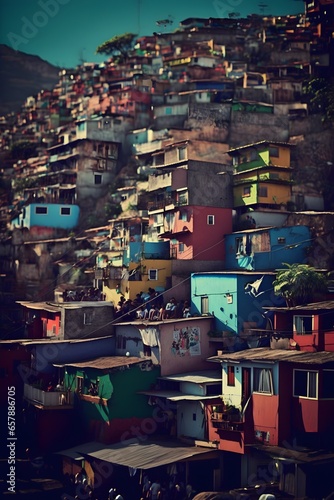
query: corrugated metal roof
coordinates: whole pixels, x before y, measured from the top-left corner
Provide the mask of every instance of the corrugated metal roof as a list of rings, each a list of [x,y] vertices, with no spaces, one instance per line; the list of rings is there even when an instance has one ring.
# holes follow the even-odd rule
[[[312,303],[301,305],[290,307],[264,307],[264,309],[269,310],[286,312],[290,311],[311,310],[329,310],[333,309],[334,311],[334,300],[326,300],[328,301],[324,301]]]
[[[198,401],[212,399],[220,397],[220,394],[212,395],[208,396],[188,394],[183,393],[179,391],[172,391],[164,390],[158,391],[139,391],[138,394],[141,394],[154,397],[158,397],[167,399],[171,401],[180,401],[184,400],[191,401]]]
[[[91,442],[66,450],[61,451],[56,454],[64,455],[77,460],[87,455],[91,457],[111,463],[133,468],[145,470],[181,461],[195,456],[207,458],[209,453],[214,457],[218,457],[219,451],[208,448],[192,446],[185,446],[176,441],[169,440],[164,442],[139,441],[136,439],[118,443],[111,445],[105,445],[101,443]]]
[[[296,363],[317,364],[334,363],[334,352],[312,352],[289,350],[265,348],[254,348],[232,353],[226,353],[208,358],[209,361],[218,362],[224,362],[224,361],[237,363],[242,361],[261,362],[291,362]]]
[[[132,325],[137,326],[142,325],[146,327],[147,326],[153,326],[171,323],[176,323],[194,321],[194,320],[198,321],[203,320],[210,318],[212,318],[211,314],[210,316],[195,316],[187,318],[182,318],[166,319],[158,321],[154,321],[139,319],[134,320],[130,322],[113,322],[113,325],[120,326],[127,326]]]
[[[40,302],[20,301],[15,301],[19,304],[24,307],[26,307],[30,309],[40,310],[44,310],[49,312],[53,312],[53,313],[62,311],[61,310],[61,306],[59,305],[55,305],[45,302]]]
[[[232,153],[249,148],[254,147],[267,145],[271,144],[278,145],[282,146],[295,147],[295,145],[290,143],[279,141],[272,141],[265,140],[257,142],[256,142],[245,145],[231,149],[227,152]]]
[[[56,364],[54,366],[58,367],[71,366],[69,367],[85,368],[108,369],[129,365],[136,364],[147,361],[148,360],[137,357],[131,356],[108,356],[106,357],[101,357],[85,361],[72,363]]]
[[[162,377],[160,377],[161,379],[182,382],[191,382],[199,384],[214,382],[221,381],[221,373],[214,370],[206,370],[208,371],[187,372],[187,373],[171,375]]]
[[[114,338],[113,334],[112,335],[94,338],[87,338],[65,339],[48,338],[38,339],[14,339],[0,340],[0,344],[14,344],[16,343],[24,346],[31,345],[55,344],[63,343],[64,344],[78,343],[87,342],[102,341],[109,338]]]
[[[87,301],[65,302],[52,303],[50,302],[42,302],[20,301],[15,302],[29,309],[40,310],[44,310],[50,312],[59,312],[63,309],[80,309],[88,307],[93,307],[114,306],[113,302],[105,301]]]
[[[323,462],[334,461],[334,453],[327,452],[322,449],[318,450],[300,449],[285,448],[277,446],[271,446],[265,445],[258,443],[260,444],[251,445],[251,447],[267,453],[272,457],[278,460],[292,460],[299,463],[308,463]]]

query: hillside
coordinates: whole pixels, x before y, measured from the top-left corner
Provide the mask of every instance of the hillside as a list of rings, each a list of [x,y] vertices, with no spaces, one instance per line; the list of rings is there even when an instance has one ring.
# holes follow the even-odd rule
[[[43,60],[39,57],[14,50],[6,45],[0,44],[0,115],[19,111],[21,105],[28,96],[33,95],[42,89],[51,89],[58,82],[59,76],[58,77],[59,68],[56,67]]]

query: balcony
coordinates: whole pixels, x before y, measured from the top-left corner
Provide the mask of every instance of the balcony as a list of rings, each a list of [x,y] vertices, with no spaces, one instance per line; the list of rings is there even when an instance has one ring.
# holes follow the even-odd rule
[[[28,400],[39,406],[41,406],[45,409],[55,409],[55,407],[61,409],[69,409],[73,407],[73,395],[71,392],[63,391],[53,391],[47,392],[28,384],[24,384],[24,397]]]

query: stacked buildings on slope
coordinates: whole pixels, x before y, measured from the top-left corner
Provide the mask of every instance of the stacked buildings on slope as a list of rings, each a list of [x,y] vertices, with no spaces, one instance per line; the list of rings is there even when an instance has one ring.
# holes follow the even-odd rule
[[[334,486],[328,479],[334,458],[332,437],[333,300],[289,308],[273,292],[273,281],[282,263],[307,263],[311,254],[315,266],[331,269],[333,224],[331,212],[323,216],[324,197],[307,184],[293,184],[294,155],[307,135],[316,132],[321,117],[309,114],[308,106],[301,98],[302,82],[310,75],[326,74],[333,63],[330,18],[320,2],[306,2],[306,15],[262,19],[255,15],[243,20],[190,18],[182,22],[180,31],[139,38],[128,58],[121,63],[86,64],[61,72],[58,86],[28,99],[13,124],[1,132],[2,150],[27,137],[36,145],[36,156],[17,160],[4,174],[15,173],[10,203],[5,196],[1,213],[5,230],[1,243],[4,299],[14,294],[21,316],[10,336],[0,341],[3,387],[13,385],[22,399],[20,446],[45,455],[55,451],[63,475],[85,474],[85,487],[103,495],[114,485],[128,498],[139,498],[143,473],[190,483],[196,491],[260,487],[256,491],[273,491],[285,498],[319,498],[331,493]],[[313,44],[327,53],[329,57],[315,58]],[[168,312],[167,303],[177,304],[173,312]],[[74,494],[79,485],[66,485]]]

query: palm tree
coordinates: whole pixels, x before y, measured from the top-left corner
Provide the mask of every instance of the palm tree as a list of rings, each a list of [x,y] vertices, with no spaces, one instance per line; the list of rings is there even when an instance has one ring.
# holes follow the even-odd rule
[[[328,289],[328,280],[327,275],[321,273],[314,268],[308,265],[295,263],[290,265],[285,263],[283,263],[288,269],[279,269],[276,278],[273,282],[274,289],[274,293],[285,298],[288,307],[315,302],[323,299]]]

